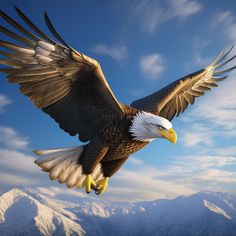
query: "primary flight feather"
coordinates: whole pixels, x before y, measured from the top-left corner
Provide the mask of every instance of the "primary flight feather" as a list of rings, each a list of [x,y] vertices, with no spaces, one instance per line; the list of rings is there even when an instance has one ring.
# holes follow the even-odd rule
[[[236,66],[225,69],[219,69],[234,59],[236,55],[227,60],[232,48],[225,54],[221,51],[213,63],[201,70],[180,79],[152,94],[135,101],[129,106],[118,101],[113,93],[106,80],[99,63],[94,59],[72,48],[62,39],[53,26],[47,14],[45,12],[45,21],[52,34],[59,42],[49,37],[34,24],[17,6],[16,10],[20,18],[32,29],[30,31],[0,10],[0,15],[5,21],[19,32],[16,33],[0,25],[0,31],[21,44],[16,44],[0,40],[0,47],[7,50],[0,51],[4,58],[0,59],[0,63],[6,66],[0,70],[8,75],[7,80],[11,83],[19,84],[20,92],[29,97],[35,106],[41,109],[55,120],[63,130],[73,136],[79,135],[80,141],[89,143],[77,147],[43,150],[36,150],[35,153],[41,157],[35,161],[44,171],[49,172],[50,179],[57,179],[61,183],[65,183],[69,187],[85,187],[88,194],[93,188],[97,194],[105,192],[110,177],[116,173],[131,154],[137,151],[153,140],[159,138],[164,138],[174,143],[176,142],[177,136],[170,121],[176,116],[185,111],[188,105],[194,103],[196,97],[202,96],[205,92],[216,86],[218,82],[226,78],[225,73],[236,68]]]

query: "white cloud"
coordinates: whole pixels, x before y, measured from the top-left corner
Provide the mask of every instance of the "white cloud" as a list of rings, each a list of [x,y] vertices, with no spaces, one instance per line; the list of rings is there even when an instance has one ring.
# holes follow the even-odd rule
[[[204,50],[206,47],[207,46],[210,44],[211,40],[203,35],[199,36],[195,36],[191,37],[190,38],[193,44],[193,48],[199,52],[200,51]]]
[[[228,127],[221,127],[217,125],[213,124],[209,124],[195,123],[192,125],[181,134],[180,139],[183,145],[187,147],[196,147],[194,146],[201,147],[199,146],[206,148],[204,147],[211,146],[213,149],[215,142],[216,139],[217,141],[217,138],[224,138],[225,140],[229,140],[236,137],[236,130],[232,130],[227,128]]]
[[[205,58],[207,57],[203,57],[197,53],[194,57],[194,64],[201,67],[201,68],[205,68],[207,66],[213,61],[212,58],[209,57]]]
[[[236,182],[236,173],[234,172],[227,171],[216,169],[210,169],[202,173],[200,177],[202,181],[210,182],[216,185],[215,181],[216,182],[217,182],[217,185],[222,184],[220,183],[227,184],[235,184]],[[217,181],[216,180],[217,178]]]
[[[8,170],[8,172],[13,173],[29,174],[36,173],[40,173],[39,168],[34,164],[34,160],[32,156],[27,155],[19,151],[12,150],[6,149],[0,149],[0,165],[2,170]]]
[[[207,156],[195,155],[193,156],[185,156],[180,158],[176,158],[176,160],[174,163],[174,165],[176,165],[187,170],[187,169],[190,171],[201,171],[206,170],[210,168],[217,168],[224,167],[228,165],[236,165],[236,158],[232,156]]]
[[[215,147],[214,149],[217,154],[218,152],[218,155],[236,155],[236,146],[230,146],[226,147]]]
[[[228,44],[228,48],[235,44],[236,38],[236,18],[231,11],[224,11],[222,12],[218,12],[212,15],[210,25],[207,29],[209,31],[214,34],[219,34],[222,39],[222,35],[226,40]],[[205,67],[211,63],[214,59],[215,58],[210,57],[206,57],[202,56],[200,52],[208,45],[210,41],[206,38],[204,39],[198,36],[193,38],[193,45],[197,51],[196,55],[194,57],[194,63],[196,66]],[[188,63],[187,63],[186,67],[188,68],[192,68],[192,64]],[[231,56],[235,54],[231,52]]]
[[[142,29],[147,32],[152,33],[153,33],[159,24],[163,23],[166,19],[165,20],[166,17],[163,10],[159,5],[157,1],[153,1],[147,0],[149,1],[140,1],[131,7],[132,14],[133,14],[140,20]]]
[[[142,165],[143,163],[143,161],[134,157],[135,156],[130,156],[128,160],[128,162],[134,165]]]
[[[214,14],[214,23],[213,21],[214,26],[218,26],[219,24],[230,25],[233,23],[234,19],[234,18],[231,12],[229,11],[225,11],[223,12],[215,14],[218,16],[216,18]]]
[[[178,184],[171,180],[163,180],[156,178],[156,173],[157,175],[158,170],[152,167],[142,166],[142,170],[122,170],[115,176],[110,180],[109,188],[106,194],[109,199],[123,201],[131,201],[152,200],[160,198],[171,198],[175,197],[179,195],[188,195],[194,193],[196,189],[190,188],[192,187],[185,184],[178,183]]]
[[[10,127],[2,126],[0,126],[0,144],[4,145],[6,147],[14,149],[22,149],[26,148],[29,142],[28,142],[27,138],[19,136],[15,130]]]
[[[23,151],[26,151],[26,148],[29,143],[27,138],[19,136],[17,132],[13,129],[9,127],[0,126],[0,190],[5,191],[10,188],[25,185],[30,186],[34,186],[39,184],[43,182],[48,176],[42,174],[40,169],[34,164],[34,160],[33,156],[25,154]]]
[[[92,49],[93,52],[97,54],[104,55],[108,56],[118,61],[118,62],[122,62],[127,56],[127,51],[126,47],[121,45],[122,46],[109,46],[105,44],[96,44]]]
[[[227,79],[219,84],[219,88],[215,89],[207,95],[204,96],[195,106],[188,115],[192,118],[190,120],[203,119],[211,124],[218,126],[222,129],[228,131],[226,130],[231,130],[236,128],[236,95],[235,90],[236,86],[236,82],[235,78],[236,74],[235,72],[230,75],[231,78]]]
[[[140,69],[145,76],[146,77],[150,79],[158,79],[158,76],[160,76],[164,70],[165,68],[165,61],[163,57],[159,54],[157,53],[154,53],[143,56],[142,58],[141,58],[139,63]]]
[[[88,198],[92,198],[92,195],[88,195],[87,193],[79,191],[79,190],[75,188],[73,189],[69,189],[64,186],[66,185],[60,185],[60,187],[50,186],[49,186],[46,188],[41,186],[37,187],[37,190],[44,195],[48,196],[49,197],[60,199],[61,194],[62,195],[66,195],[71,197],[75,197],[75,199],[79,197],[79,198],[84,197]]]
[[[198,146],[196,145],[208,146],[214,144],[214,136],[217,136],[218,132],[219,131],[215,131],[213,127],[211,126],[204,125],[200,123],[196,123],[196,121],[190,128],[181,133],[180,138],[181,141],[184,146],[189,147]]]
[[[3,113],[5,111],[5,107],[13,102],[5,95],[1,94],[0,95],[0,113]]]
[[[152,33],[156,30],[158,26],[167,21],[174,19],[182,19],[194,14],[201,10],[201,5],[198,1],[184,0],[170,0],[164,3],[164,2],[152,0],[142,0],[140,1],[134,1],[133,4],[130,4],[130,9],[132,14],[135,18],[140,20],[142,29],[147,32]]]
[[[28,184],[32,183],[32,179],[31,179],[28,177],[24,177],[17,175],[14,173],[0,173],[0,181],[1,189],[5,187],[6,188],[19,186]],[[36,181],[35,184],[37,184]]]
[[[30,187],[47,186],[47,188],[54,192],[54,194],[58,196],[61,194],[80,196],[82,196],[85,194],[75,189],[71,190],[67,189],[65,185],[61,185],[56,181],[51,181],[46,173],[42,172],[42,171],[34,162],[35,158],[22,152],[22,151],[6,149],[0,149],[0,192],[5,192],[11,188],[18,187]],[[44,191],[46,194],[46,190],[43,187]]]
[[[194,156],[185,156],[176,158],[176,161],[170,166],[159,171],[157,175],[158,179],[170,179],[177,183],[184,183],[187,185],[191,186],[198,191],[211,190],[215,191],[215,186],[218,186],[218,191],[230,191],[235,183],[236,181],[236,175],[235,171],[226,169],[230,167],[231,169],[236,166],[236,157],[230,156],[215,156],[197,155]]]
[[[6,149],[0,149],[0,191],[3,192],[9,189],[10,188],[12,188],[20,186],[37,186],[44,183],[48,183],[48,176],[42,173],[40,169],[34,164],[34,159],[32,156],[24,154],[23,152],[14,150]]]
[[[224,35],[225,35],[229,42],[230,43],[234,44],[236,40],[236,19],[231,11],[226,11],[215,14],[213,17],[212,22],[213,29],[215,30],[219,29],[220,30],[219,32],[222,36],[222,31]]]
[[[200,11],[202,7],[200,3],[196,1],[182,0],[170,0],[171,7],[173,10],[174,15],[181,17],[186,17],[196,13]]]
[[[151,200],[161,198],[172,198],[181,195],[188,195],[200,191],[210,190],[211,191],[230,191],[235,184],[236,180],[236,173],[233,171],[227,170],[228,167],[236,166],[236,157],[230,156],[216,156],[195,155],[191,156],[186,156],[176,157],[174,162],[169,164],[170,165],[161,168],[148,166],[143,164],[131,170],[125,170],[123,169],[114,176],[111,180],[105,198],[116,200],[132,201]]]

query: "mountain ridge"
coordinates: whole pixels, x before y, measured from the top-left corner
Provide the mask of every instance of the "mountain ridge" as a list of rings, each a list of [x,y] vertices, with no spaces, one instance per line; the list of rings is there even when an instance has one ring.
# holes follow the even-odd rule
[[[51,235],[57,231],[60,230],[65,233],[62,235],[71,235],[75,232],[79,234],[76,235],[84,235],[84,232],[78,224],[67,218],[63,215],[53,210],[49,207],[43,204],[20,189],[14,189],[0,196],[0,224],[1,222],[0,231],[0,235]],[[6,220],[5,216],[9,217]],[[30,208],[26,208],[30,206]]]
[[[95,199],[78,195],[68,197],[57,195],[51,190],[47,189],[31,188],[15,188],[5,193],[0,196],[0,235],[86,235],[142,235],[193,236],[206,235],[225,236],[236,236],[236,196],[227,193],[217,192],[201,192],[185,197],[181,196],[174,199],[160,199],[152,201],[145,201],[132,203],[126,202],[119,202],[105,201],[101,199]]]

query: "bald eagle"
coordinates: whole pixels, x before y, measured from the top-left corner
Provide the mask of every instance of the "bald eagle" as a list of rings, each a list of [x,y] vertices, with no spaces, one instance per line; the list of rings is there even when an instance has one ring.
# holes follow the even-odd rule
[[[225,73],[233,70],[236,66],[221,70],[218,70],[236,57],[227,58],[232,49],[224,54],[223,49],[211,64],[205,68],[182,78],[168,85],[157,92],[135,101],[130,105],[125,105],[117,100],[106,80],[100,65],[96,60],[72,48],[62,39],[53,26],[46,12],[44,16],[47,27],[58,42],[47,35],[32,22],[17,6],[16,11],[20,17],[32,31],[28,30],[2,11],[0,13],[1,17],[21,34],[16,33],[0,25],[0,31],[19,43],[12,43],[0,40],[0,46],[8,51],[0,51],[4,58],[0,59],[0,63],[6,66],[0,70],[8,75],[7,80],[11,83],[19,84],[19,91],[30,98],[33,104],[54,119],[64,131],[72,136],[79,135],[79,140],[87,144],[74,147],[34,151],[39,157],[35,162],[44,171],[49,173],[49,177],[53,180],[57,179],[61,183],[65,183],[69,187],[85,187],[88,194],[93,188],[96,194],[104,193],[108,185],[108,179],[117,172],[130,155],[137,151],[155,139],[165,138],[171,142],[176,143],[177,135],[172,127],[171,120],[186,110],[188,104],[193,104],[196,97],[202,96],[205,92],[217,86],[217,82],[226,79]]]

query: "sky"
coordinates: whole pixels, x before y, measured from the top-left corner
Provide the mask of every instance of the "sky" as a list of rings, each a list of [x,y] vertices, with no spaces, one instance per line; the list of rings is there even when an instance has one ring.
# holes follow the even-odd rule
[[[65,1],[57,0],[35,2],[31,1],[15,1],[10,0],[1,2],[1,9],[15,19],[21,22],[14,9],[14,3],[25,12],[43,31],[48,32],[43,20],[43,11],[47,11],[55,27],[67,43],[77,50],[99,61],[107,80],[118,100],[129,105],[133,101],[156,91],[175,80],[209,65],[223,47],[230,48],[236,41],[236,4],[234,0],[222,1],[218,0],[214,1],[170,0],[163,1],[159,0],[87,1],[71,0]],[[189,195],[199,191],[222,191],[236,194],[236,76],[236,70],[226,80],[220,83],[218,88],[214,89],[200,98],[179,117],[173,120],[173,127],[179,136],[176,146],[166,140],[156,140],[138,152],[132,155],[117,174],[111,178],[107,192],[98,198],[122,201],[131,201],[150,200],[162,198],[171,198],[181,195]],[[33,155],[32,150],[80,145],[77,137],[72,137],[59,128],[56,122],[41,111],[36,109],[27,98],[18,92],[18,87],[7,82],[4,74],[0,74],[0,194],[14,187],[26,186],[50,188],[70,194],[84,194],[79,190],[68,190],[62,185],[48,179],[48,175],[40,170],[33,162],[37,158]],[[1,34],[1,40],[10,40],[5,36]],[[7,26],[6,22],[0,19],[1,25]],[[232,54],[236,53],[235,49]]]

